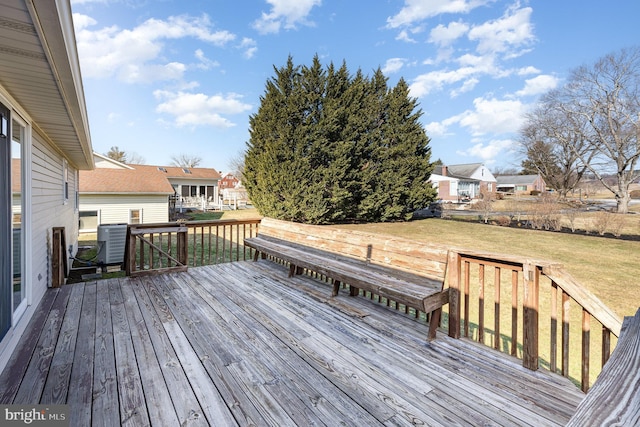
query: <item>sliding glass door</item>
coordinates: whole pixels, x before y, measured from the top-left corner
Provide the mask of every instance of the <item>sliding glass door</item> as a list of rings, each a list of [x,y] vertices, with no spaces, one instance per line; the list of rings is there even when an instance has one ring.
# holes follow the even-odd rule
[[[12,253],[13,249],[12,223],[11,164],[11,152],[10,117],[8,108],[0,103],[0,340],[4,337],[12,325],[13,305]]]
[[[12,203],[11,224],[12,222],[12,275],[13,303],[12,305],[14,316],[20,316],[26,307],[27,300],[26,295],[26,288],[24,278],[24,260],[23,253],[25,229],[25,207],[26,201],[24,196],[25,192],[24,184],[23,147],[25,140],[25,127],[18,121],[14,119],[11,122],[11,171],[12,179],[11,183]]]
[[[24,181],[24,158],[23,154],[26,141],[26,125],[18,119],[12,119],[9,109],[0,103],[0,244],[0,338],[1,340],[10,328],[25,311],[27,304],[27,289],[24,278],[24,265],[25,229],[27,214],[25,210],[26,203]]]

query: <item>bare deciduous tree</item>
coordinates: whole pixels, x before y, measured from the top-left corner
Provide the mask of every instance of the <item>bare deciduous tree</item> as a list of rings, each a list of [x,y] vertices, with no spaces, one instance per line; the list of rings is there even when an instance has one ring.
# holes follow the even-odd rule
[[[202,161],[202,158],[196,155],[180,154],[178,155],[172,155],[171,158],[172,165],[185,168],[197,168]]]
[[[618,213],[627,213],[630,199],[629,186],[639,176],[636,168],[640,155],[640,46],[606,55],[591,66],[582,66],[573,71],[566,84],[554,97],[558,102],[556,108],[574,121],[585,124],[584,137],[589,144],[589,154],[578,153],[580,159],[604,186],[615,195]],[[605,175],[607,171],[603,164],[616,174],[616,183],[607,182]]]
[[[127,162],[130,164],[142,165],[146,164],[146,159],[142,156],[137,153],[133,152],[129,153],[127,153]]]
[[[567,194],[574,189],[581,179],[587,169],[587,163],[592,160],[593,153],[588,142],[585,138],[585,120],[579,121],[568,115],[559,108],[558,91],[552,91],[543,98],[540,106],[527,115],[527,121],[520,133],[520,141],[522,150],[526,157],[523,163],[524,170],[534,170],[542,176],[548,186],[556,190],[562,199],[566,198]]]

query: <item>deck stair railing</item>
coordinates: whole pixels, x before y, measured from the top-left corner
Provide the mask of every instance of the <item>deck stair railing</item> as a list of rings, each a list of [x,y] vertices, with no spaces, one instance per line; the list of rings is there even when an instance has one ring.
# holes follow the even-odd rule
[[[524,367],[537,371],[542,362],[549,370],[574,379],[585,392],[607,361],[612,351],[612,340],[619,336],[622,323],[620,318],[604,305],[598,298],[577,282],[558,264],[548,262],[480,252],[460,250],[450,250],[448,272],[448,281],[451,291],[448,322],[449,335],[456,338],[462,335],[521,359]],[[592,348],[592,335],[599,327],[601,336],[601,346]],[[593,367],[593,354],[599,354],[600,364]]]

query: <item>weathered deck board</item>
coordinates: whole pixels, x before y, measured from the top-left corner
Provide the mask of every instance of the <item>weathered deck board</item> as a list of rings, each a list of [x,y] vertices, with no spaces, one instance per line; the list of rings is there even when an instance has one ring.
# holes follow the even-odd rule
[[[45,329],[44,326],[50,311],[55,301],[59,295],[59,289],[53,289],[46,293],[41,302],[38,310],[32,318],[15,351],[12,353],[4,370],[0,375],[0,384],[2,384],[0,391],[0,404],[9,404],[13,402],[24,375],[27,370],[41,333]]]
[[[13,356],[6,371],[0,374],[2,403],[68,403],[73,425],[279,425],[521,425],[550,426],[566,424],[584,395],[572,384],[555,374],[527,371],[515,360],[469,341],[451,339],[443,334],[431,343],[424,339],[427,326],[379,305],[343,294],[332,300],[330,285],[302,276],[287,279],[282,267],[272,263],[239,262],[191,269],[185,272],[138,278],[117,279],[65,286],[48,293],[38,314],[17,353],[28,358],[27,363]]]
[[[86,426],[91,424],[91,419],[93,392],[93,371],[95,351],[96,315],[97,283],[93,282],[85,285],[80,319],[83,319],[79,324],[70,382],[74,386],[69,388],[68,402],[75,402],[70,408],[70,425]]]
[[[65,314],[67,305],[72,289],[68,288],[60,291],[58,296],[55,300],[48,314],[47,320],[42,330],[34,352],[16,395],[12,402],[16,404],[25,404],[32,403],[32,399],[40,400],[56,345]]]

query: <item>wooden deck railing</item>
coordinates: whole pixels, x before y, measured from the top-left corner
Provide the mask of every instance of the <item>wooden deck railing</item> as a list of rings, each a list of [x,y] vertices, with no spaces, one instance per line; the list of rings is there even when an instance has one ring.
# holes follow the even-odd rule
[[[640,391],[638,387],[640,380],[640,358],[638,354],[640,347],[640,308],[633,317],[625,317],[618,344],[613,352],[610,360],[603,369],[597,380],[578,407],[576,412],[567,425],[567,427],[589,427],[614,425],[619,426],[627,426],[638,425],[640,418]]]
[[[573,379],[586,392],[610,356],[621,328],[622,321],[596,297],[573,279],[560,265],[549,262],[475,251],[452,249],[449,251],[446,282],[451,290],[450,303],[446,308],[449,335],[456,338],[467,337],[521,359],[524,366],[535,371],[541,365],[551,371]],[[128,275],[148,274],[184,269],[188,267],[251,259],[253,253],[243,245],[244,238],[254,237],[258,231],[260,220],[227,220],[158,224],[130,225],[125,262]],[[370,293],[362,293],[364,298],[369,298],[421,320],[429,320],[426,313],[418,312],[403,305]],[[600,345],[592,346],[592,340],[599,328],[601,336]],[[330,279],[310,271],[305,273],[330,282]]]
[[[176,271],[186,270],[188,266],[197,266],[251,259],[252,254],[249,248],[245,248],[243,244],[244,238],[256,236],[259,219],[249,219],[247,220],[222,220],[130,225],[128,229],[128,234],[125,255],[125,266],[126,274],[131,276]]]
[[[612,336],[619,337],[622,320],[605,306],[600,300],[579,284],[559,265],[553,263],[492,254],[452,249],[449,256],[448,281],[451,291],[449,310],[449,335],[453,337],[469,337],[479,342],[522,359],[523,366],[536,371],[542,361],[549,370],[571,378],[580,383],[583,391],[587,391],[590,384],[607,361],[612,351]],[[591,344],[592,322],[601,326],[601,346],[592,348]],[[600,365],[592,369],[593,354],[600,354]]]

